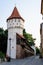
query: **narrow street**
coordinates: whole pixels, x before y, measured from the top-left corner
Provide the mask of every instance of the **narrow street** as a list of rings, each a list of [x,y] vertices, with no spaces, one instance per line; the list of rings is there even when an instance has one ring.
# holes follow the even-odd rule
[[[6,62],[0,63],[0,65],[43,65],[43,59],[39,59],[39,57],[37,56],[32,56],[34,57],[30,57],[23,59],[19,59],[13,60],[10,62]]]

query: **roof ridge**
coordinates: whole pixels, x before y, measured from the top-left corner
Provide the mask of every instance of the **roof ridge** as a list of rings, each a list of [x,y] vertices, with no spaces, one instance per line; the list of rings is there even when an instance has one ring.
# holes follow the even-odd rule
[[[8,18],[7,20],[13,19],[14,18],[18,18],[23,20],[24,22],[24,20],[19,13],[18,9],[15,7],[17,6],[15,6],[12,13]]]

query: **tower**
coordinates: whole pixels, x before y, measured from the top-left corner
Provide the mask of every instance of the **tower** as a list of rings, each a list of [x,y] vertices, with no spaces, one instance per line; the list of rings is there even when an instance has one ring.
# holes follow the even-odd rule
[[[14,58],[15,60],[16,56],[16,41],[17,43],[16,38],[16,33],[17,33],[21,35],[23,35],[24,24],[24,20],[20,15],[17,8],[15,7],[11,15],[11,16],[8,17],[7,22],[8,35],[8,39],[7,50],[7,54],[10,58]]]

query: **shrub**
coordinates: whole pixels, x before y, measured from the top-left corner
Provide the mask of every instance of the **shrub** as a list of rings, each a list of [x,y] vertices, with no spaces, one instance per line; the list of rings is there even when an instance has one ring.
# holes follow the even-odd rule
[[[0,52],[0,58],[4,60],[5,56],[4,53]]]

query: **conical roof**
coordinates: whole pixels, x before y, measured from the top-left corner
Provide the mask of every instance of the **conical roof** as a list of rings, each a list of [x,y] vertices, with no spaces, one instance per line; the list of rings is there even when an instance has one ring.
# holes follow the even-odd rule
[[[17,8],[15,7],[12,13],[8,18],[7,20],[14,19],[12,18],[21,19],[24,21],[24,20],[20,15]]]

